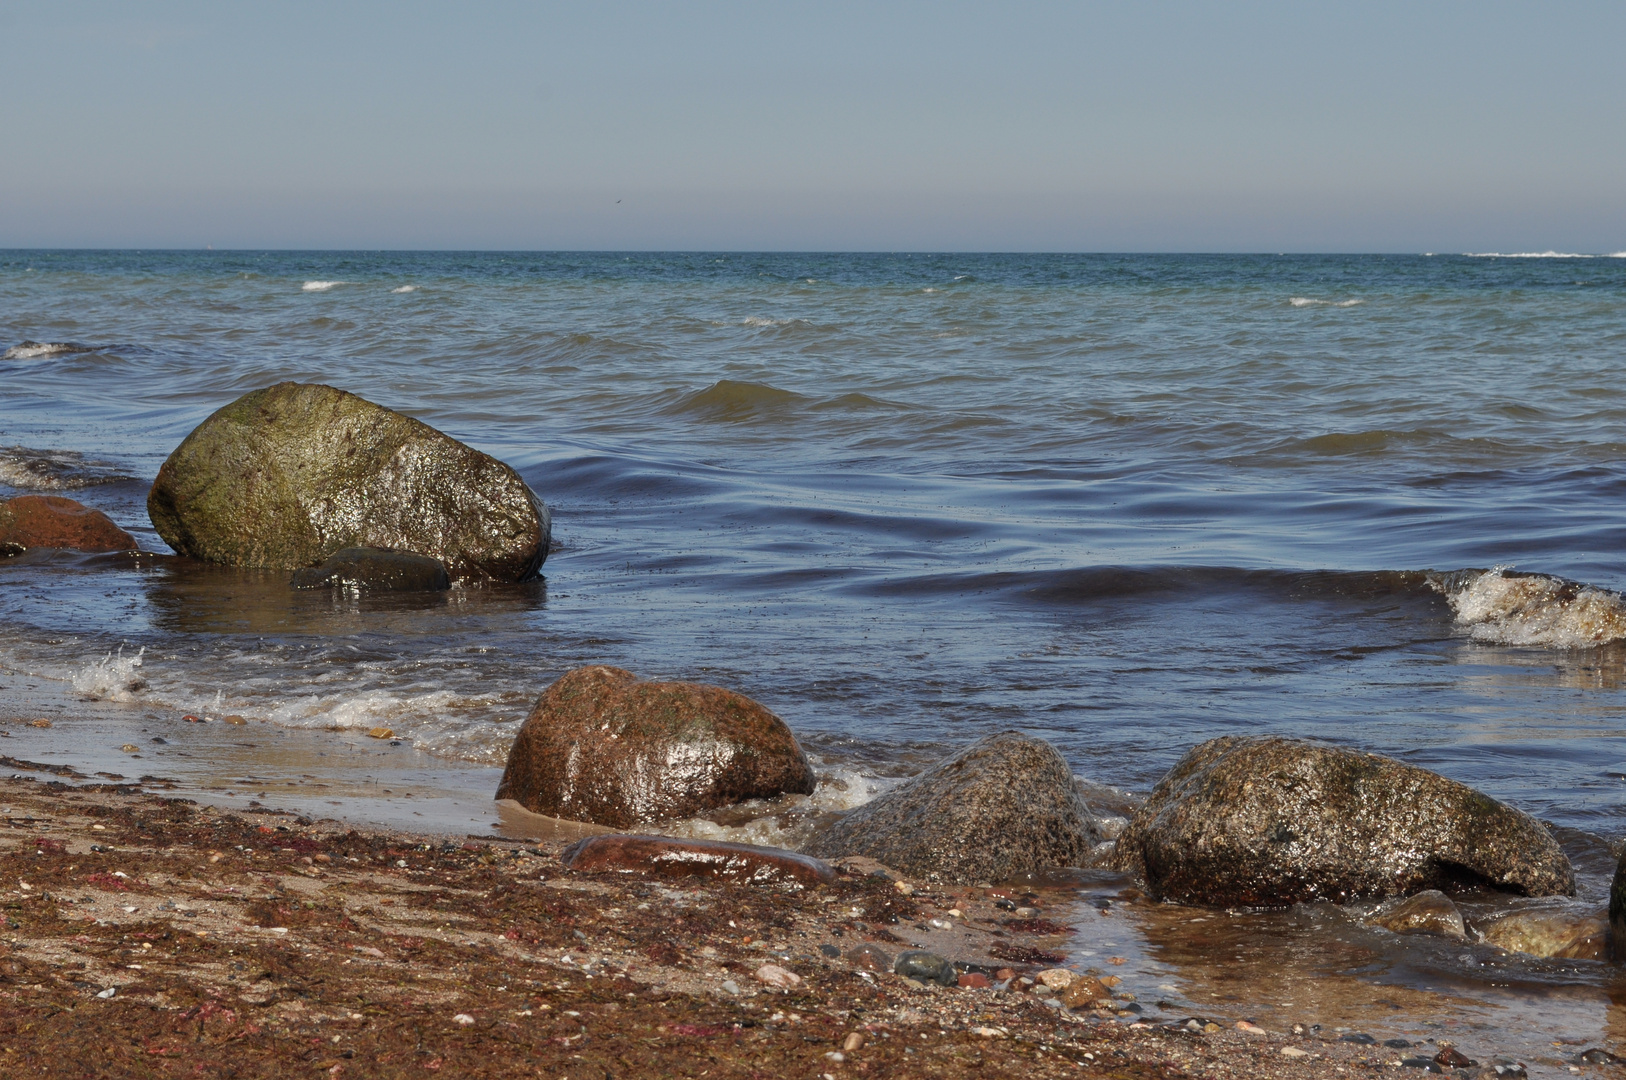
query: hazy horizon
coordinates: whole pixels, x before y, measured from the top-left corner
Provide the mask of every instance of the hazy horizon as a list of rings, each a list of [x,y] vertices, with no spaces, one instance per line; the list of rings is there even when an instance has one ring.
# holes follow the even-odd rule
[[[0,122],[10,167],[0,172],[0,248],[315,250],[1263,252],[1395,253],[1551,250],[1606,254],[1626,249],[1626,148],[1618,136],[1626,110],[1613,50],[1626,36],[1626,9],[1594,2],[1541,7],[1455,4],[1304,10],[1289,4],[1154,4],[1127,10],[1043,3],[997,13],[972,5],[664,6],[638,2],[593,7],[492,5],[469,12],[418,5],[221,9],[201,4],[0,6],[0,36],[34,68],[14,67]]]

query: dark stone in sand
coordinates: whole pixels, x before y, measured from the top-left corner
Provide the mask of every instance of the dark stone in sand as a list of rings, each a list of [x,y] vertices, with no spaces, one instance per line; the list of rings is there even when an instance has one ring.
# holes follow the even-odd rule
[[[1367,1033],[1353,1032],[1340,1036],[1338,1041],[1360,1045],[1375,1045],[1377,1042],[1376,1038]]]
[[[1224,737],[1196,746],[1161,780],[1120,837],[1113,861],[1121,869],[1139,872],[1157,899],[1218,906],[1282,906],[1321,899],[1341,902],[1414,893],[1425,889],[1482,886],[1528,895],[1574,894],[1574,872],[1553,838],[1538,821],[1460,783],[1391,759],[1295,739]]]
[[[149,514],[160,535],[176,552],[206,561],[241,566],[293,569],[314,566],[343,548],[368,547],[414,552],[441,560],[454,580],[520,581],[534,576],[546,556],[550,532],[549,511],[510,467],[418,421],[332,387],[290,382],[255,391],[218,410],[193,431],[164,463],[148,497]]]
[[[545,691],[516,736],[496,798],[512,799],[536,813],[622,828],[688,817],[750,799],[814,792],[814,774],[793,735],[780,719],[752,699],[720,687],[678,682],[647,682],[622,669],[596,665],[570,671]]]
[[[335,553],[319,566],[295,571],[290,585],[297,589],[336,588],[364,591],[442,591],[450,588],[450,580],[446,568],[439,560],[413,553],[374,548],[348,548]]]
[[[1577,1058],[1578,1062],[1586,1064],[1607,1064],[1611,1065],[1626,1064],[1626,1059],[1600,1048],[1592,1048],[1581,1053]]]
[[[833,868],[816,859],[780,849],[713,841],[685,840],[654,836],[628,835],[601,835],[580,840],[562,852],[562,862],[567,868],[580,871],[610,870],[639,872],[662,877],[703,877],[749,884],[787,884],[810,886],[835,880]]]
[[[1408,1057],[1401,1060],[1402,1067],[1421,1069],[1430,1073],[1442,1073],[1444,1069],[1431,1059],[1422,1057]]]
[[[1386,901],[1375,911],[1366,918],[1367,922],[1393,932],[1407,934],[1416,933],[1440,935],[1460,939],[1466,937],[1466,929],[1461,912],[1450,898],[1438,890],[1426,890],[1413,896]]]
[[[864,943],[849,950],[846,954],[846,959],[857,967],[878,971],[890,971],[893,964],[893,957],[874,943]]]
[[[1567,911],[1535,910],[1515,912],[1484,921],[1475,920],[1474,928],[1485,942],[1505,950],[1546,958],[1606,960],[1610,953],[1610,927],[1606,915],[1601,911],[1592,913]]]
[[[899,954],[893,966],[894,973],[923,982],[936,982],[944,986],[957,986],[959,976],[951,962],[936,954],[922,950],[908,950]]]
[[[1013,731],[987,736],[867,804],[857,808],[814,835],[804,849],[823,858],[862,855],[905,873],[956,883],[995,882],[1045,867],[1081,865],[1097,839],[1090,811],[1076,789],[1066,760],[1049,744]]]
[[[100,511],[89,508],[73,500],[57,496],[25,495],[0,503],[0,544],[29,548],[61,548],[89,552],[131,551],[137,548],[135,539]]]

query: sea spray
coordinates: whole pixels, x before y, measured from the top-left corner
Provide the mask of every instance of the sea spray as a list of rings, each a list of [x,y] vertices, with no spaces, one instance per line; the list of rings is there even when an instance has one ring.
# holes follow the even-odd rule
[[[122,644],[116,652],[107,654],[100,660],[84,665],[72,674],[71,683],[75,691],[88,699],[127,702],[149,684],[137,671],[142,667],[145,646],[141,647],[134,656],[125,657]]]
[[[1626,604],[1620,594],[1549,575],[1512,572],[1512,567],[1500,566],[1474,576],[1454,575],[1436,583],[1449,601],[1459,626],[1467,627],[1473,640],[1506,645],[1569,648],[1597,646],[1626,638]]]

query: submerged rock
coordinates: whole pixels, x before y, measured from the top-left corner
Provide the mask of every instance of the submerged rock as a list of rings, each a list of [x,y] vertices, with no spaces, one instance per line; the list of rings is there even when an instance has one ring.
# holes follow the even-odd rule
[[[213,413],[165,461],[148,497],[149,514],[161,537],[180,554],[227,565],[289,569],[310,568],[345,548],[368,547],[413,552],[440,560],[454,579],[518,581],[534,576],[546,556],[551,531],[548,510],[510,467],[418,421],[332,387],[288,382],[250,393]]]
[[[1474,927],[1486,942],[1508,951],[1546,958],[1584,959],[1606,959],[1610,953],[1609,920],[1605,912],[1587,913],[1536,910],[1510,913],[1482,922],[1476,921]]]
[[[1322,899],[1338,902],[1411,894],[1425,889],[1480,885],[1526,895],[1574,894],[1574,871],[1550,833],[1534,819],[1460,783],[1392,759],[1295,739],[1224,737],[1196,746],[1159,782],[1118,841],[1114,861],[1118,868],[1140,872],[1156,898],[1194,904],[1281,906]]]
[[[1078,792],[1065,759],[1049,744],[1012,731],[988,736],[818,831],[805,849],[826,859],[860,854],[912,875],[957,883],[995,882],[1048,866],[1078,866],[1088,857],[1097,838],[1090,809]]]
[[[1432,889],[1404,898],[1386,901],[1364,920],[1370,924],[1398,933],[1432,934],[1461,939],[1466,937],[1466,928],[1462,914],[1453,901],[1442,892]]]
[[[789,884],[801,887],[834,881],[836,873],[827,864],[811,857],[780,849],[716,841],[686,840],[655,836],[627,835],[605,835],[586,838],[568,847],[560,857],[567,868],[580,871],[611,870],[637,872],[666,877],[692,877],[719,878],[743,884]]]
[[[805,756],[787,726],[763,706],[742,695],[719,687],[679,682],[647,682],[622,669],[594,665],[569,672],[546,690],[516,736],[496,798],[515,800],[532,812],[622,828],[692,816],[749,799],[812,793],[815,779]]]
[[[132,551],[138,547],[134,538],[114,523],[106,514],[61,496],[25,495],[0,503],[0,547],[13,546],[24,549],[32,547],[68,549],[89,552]]]
[[[345,548],[331,556],[319,566],[295,571],[290,584],[297,589],[336,588],[360,591],[444,591],[451,587],[446,567],[436,558],[382,548]]]

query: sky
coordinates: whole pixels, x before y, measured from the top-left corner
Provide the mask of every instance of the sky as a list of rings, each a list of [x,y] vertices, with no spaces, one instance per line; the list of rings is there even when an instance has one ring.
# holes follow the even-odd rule
[[[1626,249],[1626,3],[950,3],[412,3],[0,3],[0,247],[1069,251],[1618,251]]]

